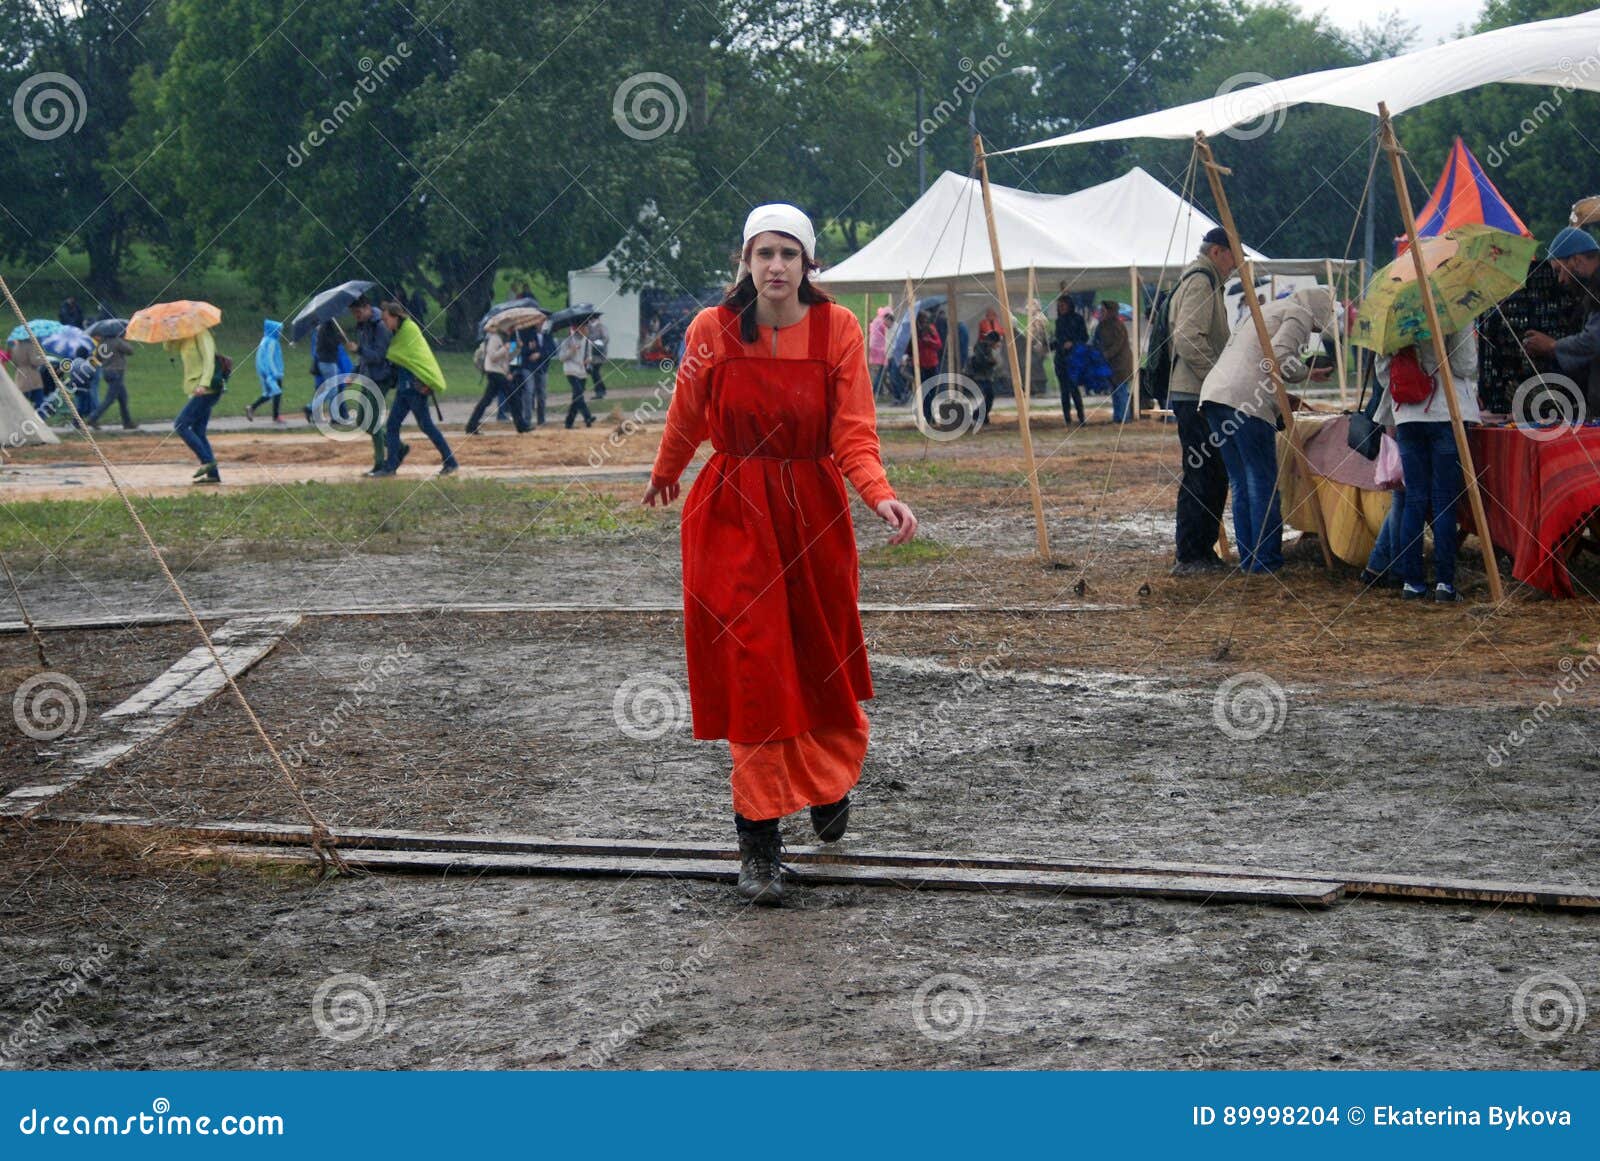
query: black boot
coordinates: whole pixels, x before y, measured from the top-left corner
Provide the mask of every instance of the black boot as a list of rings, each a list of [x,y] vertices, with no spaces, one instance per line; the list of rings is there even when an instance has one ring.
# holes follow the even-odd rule
[[[778,819],[753,822],[736,815],[741,861],[738,889],[741,895],[759,905],[779,906],[783,903],[784,885],[781,858],[782,842]]]
[[[815,832],[819,840],[825,843],[835,842],[843,838],[847,830],[850,811],[850,799],[848,794],[835,803],[821,806],[815,806],[810,809],[810,817]]]

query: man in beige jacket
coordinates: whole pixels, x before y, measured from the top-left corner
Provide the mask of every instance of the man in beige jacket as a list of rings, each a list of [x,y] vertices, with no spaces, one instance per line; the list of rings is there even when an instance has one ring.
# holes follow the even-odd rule
[[[1205,234],[1198,258],[1182,271],[1169,305],[1171,371],[1167,398],[1177,423],[1182,459],[1182,474],[1176,509],[1175,533],[1177,562],[1172,575],[1189,575],[1228,567],[1214,552],[1227,495],[1227,478],[1221,458],[1211,443],[1209,426],[1198,410],[1202,385],[1226,345],[1229,335],[1223,285],[1238,265],[1225,231],[1220,226]]]
[[[1202,387],[1201,412],[1210,429],[1210,443],[1221,455],[1233,496],[1234,537],[1243,572],[1273,572],[1282,567],[1282,523],[1278,484],[1277,430],[1281,419],[1276,393],[1254,325],[1235,330]],[[1285,384],[1328,378],[1328,368],[1311,370],[1303,357],[1314,335],[1334,332],[1336,302],[1328,287],[1314,286],[1268,304],[1261,309],[1272,348]]]

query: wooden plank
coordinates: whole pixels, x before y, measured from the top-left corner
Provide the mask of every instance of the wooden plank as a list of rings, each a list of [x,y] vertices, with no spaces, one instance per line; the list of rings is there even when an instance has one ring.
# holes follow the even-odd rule
[[[1099,874],[1140,874],[1343,883],[1351,896],[1532,906],[1576,910],[1600,910],[1600,895],[1568,886],[1426,876],[1273,868],[1174,861],[1123,862],[1002,854],[872,850],[833,846],[804,846],[786,851],[785,862],[798,864],[1056,872]],[[548,837],[523,834],[467,835],[399,829],[334,827],[341,851],[381,850],[615,856],[654,859],[736,860],[737,852],[730,844]],[[186,839],[261,844],[306,844],[310,830],[302,825],[266,822],[204,822],[177,825],[131,815],[51,813],[38,820],[88,826],[158,829]]]
[[[1329,908],[1344,895],[1343,884],[1303,880],[970,869],[911,865],[884,867],[825,862],[797,867],[794,878],[803,884],[891,886],[914,890],[1007,891],[1069,895],[1157,897],[1206,903],[1240,902]],[[660,878],[736,881],[739,867],[731,858],[657,858],[595,854],[507,853],[426,850],[348,849],[339,848],[349,868],[378,872],[433,872],[445,874],[524,874],[561,877]],[[308,848],[261,845],[221,844],[194,848],[191,854],[249,861],[316,864],[316,856]]]

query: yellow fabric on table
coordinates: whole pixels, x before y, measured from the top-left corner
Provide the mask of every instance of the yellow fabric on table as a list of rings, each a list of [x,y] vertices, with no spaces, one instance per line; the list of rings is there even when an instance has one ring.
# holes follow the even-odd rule
[[[1317,527],[1309,505],[1308,477],[1313,481],[1316,501],[1321,511],[1330,549],[1335,557],[1349,564],[1364,568],[1376,541],[1377,535],[1388,513],[1393,492],[1366,490],[1322,477],[1311,477],[1298,453],[1291,449],[1286,436],[1280,432],[1278,443],[1279,455],[1279,486],[1284,520],[1300,530],[1314,532]],[[1296,424],[1296,441],[1302,443],[1321,425],[1302,421]]]

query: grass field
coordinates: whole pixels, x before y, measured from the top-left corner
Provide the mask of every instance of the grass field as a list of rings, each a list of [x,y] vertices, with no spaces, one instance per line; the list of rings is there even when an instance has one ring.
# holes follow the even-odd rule
[[[201,559],[304,560],[343,556],[353,550],[380,554],[406,552],[442,543],[459,552],[504,550],[508,544],[572,536],[602,537],[649,523],[649,513],[637,505],[586,490],[464,479],[419,496],[417,480],[364,481],[360,487],[309,482],[298,485],[253,487],[214,493],[139,498],[138,509],[153,537],[175,564],[188,568]],[[148,568],[147,550],[121,504],[112,499],[76,501],[26,501],[7,504],[8,519],[0,526],[0,550],[29,569],[51,557],[72,568]]]

